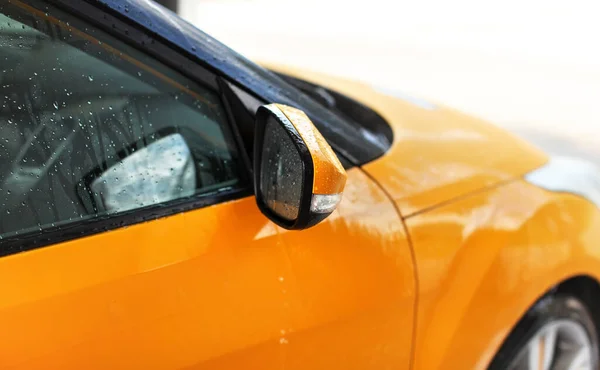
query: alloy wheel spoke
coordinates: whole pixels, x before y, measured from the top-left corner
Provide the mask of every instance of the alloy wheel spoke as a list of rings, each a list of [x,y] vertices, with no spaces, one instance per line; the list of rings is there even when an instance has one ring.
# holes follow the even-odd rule
[[[570,363],[564,369],[571,370],[591,370],[591,356],[590,349],[586,346],[582,346],[577,352],[572,355]]]
[[[528,369],[533,370],[550,370],[553,362],[556,350],[557,331],[554,326],[549,326],[533,340],[529,343],[528,354]]]

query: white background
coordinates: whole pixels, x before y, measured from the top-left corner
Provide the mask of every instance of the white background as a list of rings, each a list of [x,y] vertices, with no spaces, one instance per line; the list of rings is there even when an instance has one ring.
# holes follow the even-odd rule
[[[600,0],[505,0],[499,1],[471,0],[433,0],[395,1],[373,0],[360,1],[324,0],[180,0],[180,14],[200,28],[251,59],[284,63],[370,82],[448,105],[506,126],[528,126],[543,127],[557,134],[575,136],[600,147]]]

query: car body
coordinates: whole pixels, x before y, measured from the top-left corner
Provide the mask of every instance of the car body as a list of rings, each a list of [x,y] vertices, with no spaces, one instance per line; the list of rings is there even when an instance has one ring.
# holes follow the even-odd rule
[[[28,224],[30,203],[56,193],[55,182],[23,200],[23,209],[8,203],[17,190],[3,185],[0,273],[0,367],[15,369],[180,369],[384,369],[487,368],[511,330],[541,297],[567,289],[593,306],[600,291],[600,216],[590,184],[597,175],[591,167],[555,166],[555,158],[505,130],[452,110],[361,83],[282,66],[271,66],[280,76],[241,57],[166,10],[146,0],[57,1],[14,1],[4,4],[0,10],[22,29],[36,28],[52,39],[39,48],[27,47],[31,34],[25,35],[25,49],[50,53],[29,55],[27,77],[40,76],[41,98],[32,86],[25,104],[6,92],[6,122],[12,123],[19,111],[33,111],[32,116],[68,125],[68,118],[81,113],[95,117],[117,109],[148,109],[147,120],[157,125],[172,120],[187,122],[197,114],[170,110],[174,99],[207,106],[202,117],[213,114],[212,122],[229,122],[222,137],[213,129],[197,133],[207,142],[220,142],[206,162],[219,169],[218,190],[194,195],[183,192],[176,196],[89,217],[79,214],[62,219],[56,205],[47,223]],[[307,230],[289,231],[274,224],[260,212],[252,195],[250,172],[253,109],[270,102],[289,104],[305,111],[337,153],[348,175],[342,203],[329,218]],[[321,87],[326,100],[340,92],[364,122],[357,123],[302,91],[301,81]],[[68,98],[46,104],[44,87],[54,94],[65,86]],[[108,85],[120,82],[130,91],[125,97],[108,92]],[[15,81],[3,76],[4,90],[26,85],[32,78]],[[73,168],[57,180],[79,187]],[[15,68],[24,68],[19,45],[4,53],[21,61]],[[120,74],[95,60],[133,70],[130,75]],[[82,125],[102,129],[102,122],[89,118]],[[87,133],[71,144],[95,134],[73,126],[73,133]],[[165,99],[147,86],[170,91]],[[235,159],[235,172],[220,168]],[[27,159],[27,149],[18,150],[18,159]],[[109,106],[95,97],[116,99]],[[74,162],[86,149],[69,155]],[[36,134],[24,143],[36,146]],[[64,66],[64,75],[49,69]]]

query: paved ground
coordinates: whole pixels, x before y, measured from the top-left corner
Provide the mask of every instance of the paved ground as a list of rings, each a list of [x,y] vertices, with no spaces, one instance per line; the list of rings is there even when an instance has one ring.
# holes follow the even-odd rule
[[[550,132],[549,140],[558,140],[557,146],[562,147],[561,140],[572,138],[577,139],[564,145],[574,147],[567,151],[576,153],[580,145],[600,150],[600,24],[597,20],[600,9],[598,0],[507,0],[491,3],[478,0],[374,0],[355,2],[348,0],[181,0],[181,14],[204,30],[252,59],[280,62],[367,81],[452,106],[503,125],[531,132],[542,129]]]

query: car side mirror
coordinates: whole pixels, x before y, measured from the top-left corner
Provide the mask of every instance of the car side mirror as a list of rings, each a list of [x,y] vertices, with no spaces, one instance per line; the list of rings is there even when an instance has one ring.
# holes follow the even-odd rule
[[[346,180],[346,173],[336,155],[323,137],[304,112],[295,108],[279,104],[262,105],[257,111],[256,118],[254,149],[254,186],[257,204],[262,213],[278,225],[287,229],[304,229],[316,225],[334,211],[341,200]]]

